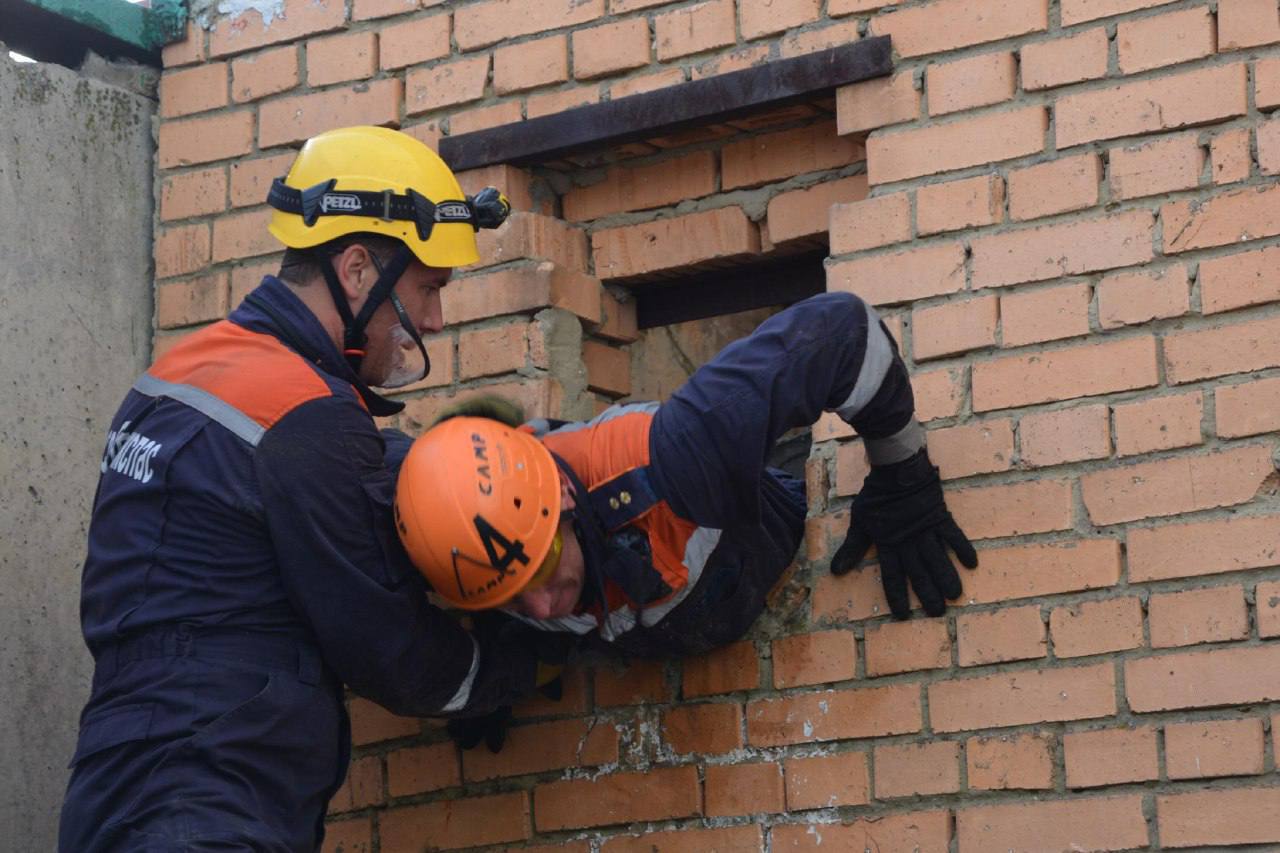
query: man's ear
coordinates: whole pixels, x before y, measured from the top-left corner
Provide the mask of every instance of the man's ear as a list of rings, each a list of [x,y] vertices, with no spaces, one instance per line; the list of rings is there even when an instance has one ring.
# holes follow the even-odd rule
[[[354,311],[367,295],[368,290],[376,279],[376,271],[371,261],[368,249],[359,243],[355,243],[348,246],[332,259],[338,279]]]
[[[574,498],[575,491],[573,485],[563,471],[557,466],[557,472],[560,480],[561,506],[562,512],[574,509],[576,505]]]

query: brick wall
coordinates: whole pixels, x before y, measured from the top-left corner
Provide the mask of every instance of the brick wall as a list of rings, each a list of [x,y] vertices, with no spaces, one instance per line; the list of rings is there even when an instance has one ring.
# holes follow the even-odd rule
[[[503,754],[456,753],[436,722],[398,718],[353,698],[355,761],[332,810],[328,851],[390,851],[474,847],[575,851],[817,849],[945,850],[1154,849],[1280,843],[1276,758],[1280,705],[1280,504],[1274,465],[1280,409],[1280,117],[1280,12],[1273,0],[701,0],[283,0],[283,15],[217,17],[166,50],[158,150],[157,349],[224,313],[278,261],[261,198],[301,140],[323,128],[362,121],[401,127],[425,141],[687,81],[872,35],[892,36],[897,70],[891,77],[843,88],[831,102],[524,170],[497,166],[462,176],[466,186],[504,185],[520,210],[502,231],[482,235],[482,262],[445,289],[447,330],[430,342],[435,373],[406,397],[400,425],[416,430],[445,402],[481,386],[514,394],[534,411],[581,418],[628,394],[662,395],[701,353],[698,330],[637,332],[632,292],[687,272],[823,244],[829,239],[828,288],[854,290],[882,309],[912,368],[919,407],[955,513],[982,553],[961,605],[939,620],[889,621],[874,569],[836,581],[824,572],[867,464],[856,437],[830,417],[813,428],[807,542],[769,617],[745,640],[697,660],[572,670],[562,702],[527,702]]]

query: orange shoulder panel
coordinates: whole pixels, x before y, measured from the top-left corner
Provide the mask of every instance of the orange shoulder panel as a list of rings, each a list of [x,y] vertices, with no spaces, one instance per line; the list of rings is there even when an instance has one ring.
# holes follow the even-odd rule
[[[544,444],[568,463],[583,481],[588,489],[592,489],[630,470],[649,465],[649,427],[652,421],[652,414],[647,412],[632,412],[591,426],[566,432],[549,434],[543,438]]]
[[[211,394],[244,413],[265,428],[270,428],[289,412],[306,402],[333,395],[330,388],[305,360],[271,335],[254,332],[225,320],[190,335],[159,359],[148,371],[155,378],[169,382],[194,386]]]

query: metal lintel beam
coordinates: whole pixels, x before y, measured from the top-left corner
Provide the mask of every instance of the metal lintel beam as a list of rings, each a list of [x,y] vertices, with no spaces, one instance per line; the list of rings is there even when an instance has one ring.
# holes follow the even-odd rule
[[[38,59],[76,65],[87,48],[108,57],[126,57],[158,67],[161,47],[183,36],[187,17],[187,0],[153,0],[150,8],[121,0],[0,0],[0,39],[13,49]]]
[[[839,86],[889,74],[893,70],[889,36],[868,38],[819,52],[610,101],[574,108],[561,113],[441,139],[439,150],[443,159],[456,171],[494,164],[529,165],[551,161],[578,152],[601,149],[723,121],[828,95]]]

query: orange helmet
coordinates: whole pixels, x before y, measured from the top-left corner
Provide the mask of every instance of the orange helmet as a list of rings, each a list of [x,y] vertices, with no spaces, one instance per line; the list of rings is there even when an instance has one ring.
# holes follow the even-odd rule
[[[438,424],[416,440],[405,459],[399,475],[395,506],[396,525],[408,554],[438,595],[459,608],[474,610],[497,607],[512,599],[538,575],[540,580],[558,563],[561,498],[559,472],[551,453],[531,434],[487,418],[455,417]]]

